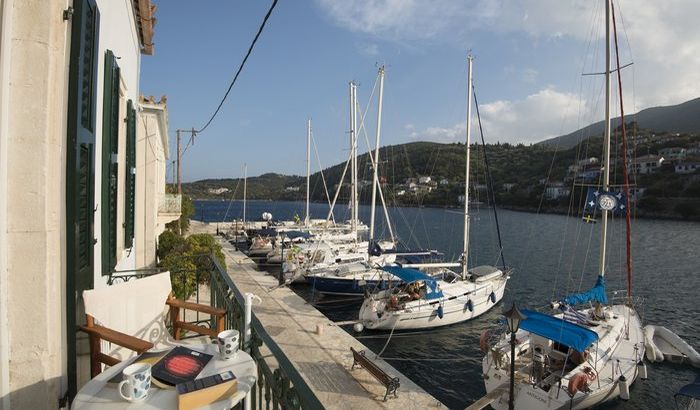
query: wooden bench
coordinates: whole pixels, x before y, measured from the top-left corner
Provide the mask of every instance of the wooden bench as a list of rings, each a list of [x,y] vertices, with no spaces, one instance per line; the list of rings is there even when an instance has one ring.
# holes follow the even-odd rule
[[[355,365],[365,368],[373,377],[387,388],[384,398],[385,402],[389,393],[393,393],[395,398],[397,395],[397,391],[400,386],[400,382],[398,377],[391,377],[374,363],[367,358],[364,350],[357,352],[352,346],[350,349],[353,355],[353,362],[352,369],[354,370]]]

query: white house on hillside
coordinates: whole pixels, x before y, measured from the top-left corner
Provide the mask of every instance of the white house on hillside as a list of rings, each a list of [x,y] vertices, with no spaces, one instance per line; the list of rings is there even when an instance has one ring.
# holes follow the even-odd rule
[[[654,155],[646,155],[635,158],[631,161],[630,165],[632,171],[638,174],[646,174],[651,173],[657,170],[662,164],[665,160],[663,157]]]
[[[76,333],[76,326],[83,323],[82,290],[106,286],[114,271],[152,266],[156,236],[163,218],[177,219],[179,212],[167,215],[157,212],[164,190],[165,163],[168,156],[167,111],[164,104],[141,103],[139,83],[141,56],[153,54],[153,7],[150,0],[0,0],[0,409],[57,409],[67,402],[89,375],[85,335]]]

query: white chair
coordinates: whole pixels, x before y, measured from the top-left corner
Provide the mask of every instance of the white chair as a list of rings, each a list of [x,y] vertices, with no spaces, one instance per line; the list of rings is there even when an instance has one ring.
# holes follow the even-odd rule
[[[83,291],[87,325],[79,327],[89,335],[91,356],[91,372],[93,378],[102,371],[102,363],[112,366],[131,356],[153,348],[160,349],[175,346],[183,330],[191,331],[214,338],[224,328],[225,309],[178,300],[173,296],[169,271],[139,279],[97,289]],[[179,316],[186,310],[191,310],[211,315],[216,322],[216,329],[182,321]],[[170,323],[174,335],[169,333],[166,323]],[[106,353],[102,353],[103,341],[108,343],[104,343]]]

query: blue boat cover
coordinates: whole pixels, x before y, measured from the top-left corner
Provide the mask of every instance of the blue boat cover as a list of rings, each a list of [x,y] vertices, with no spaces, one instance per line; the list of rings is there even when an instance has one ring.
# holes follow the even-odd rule
[[[397,266],[385,266],[381,269],[403,280],[404,282],[409,283],[419,281],[425,281],[427,290],[426,299],[430,300],[439,298],[443,296],[442,291],[438,289],[437,281],[433,278],[418,270],[409,268],[405,268]]]
[[[579,352],[582,352],[598,339],[598,335],[591,330],[573,323],[565,321],[550,315],[528,310],[521,311],[527,317],[520,324],[520,328],[572,348]]]
[[[607,304],[608,302],[605,290],[605,280],[603,276],[598,276],[595,286],[593,288],[586,292],[576,294],[572,294],[565,297],[562,302],[568,305],[575,306],[573,305],[585,303],[591,301],[596,301],[602,304]]]
[[[292,239],[300,238],[309,239],[312,235],[309,233],[296,230],[292,230],[294,231],[288,231],[284,233],[287,238],[294,240]]]
[[[700,375],[698,375],[693,383],[684,386],[680,389],[676,395],[677,396],[679,395],[689,397],[695,399],[700,399]]]

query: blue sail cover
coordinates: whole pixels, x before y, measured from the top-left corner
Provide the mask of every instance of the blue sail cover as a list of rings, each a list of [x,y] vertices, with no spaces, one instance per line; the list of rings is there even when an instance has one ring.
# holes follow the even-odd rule
[[[409,283],[419,281],[425,281],[427,290],[426,299],[430,300],[439,298],[443,296],[442,291],[438,289],[438,285],[436,280],[422,272],[418,270],[409,268],[405,268],[397,266],[385,266],[381,269],[403,280],[404,282]]]
[[[595,286],[587,292],[569,295],[562,299],[562,302],[568,305],[575,306],[573,305],[585,303],[591,301],[596,301],[602,304],[607,304],[608,301],[605,290],[605,280],[603,276],[598,276]]]
[[[572,348],[579,352],[582,352],[598,339],[597,333],[591,330],[573,323],[568,322],[550,315],[528,310],[521,311],[527,317],[520,324],[520,328]]]

